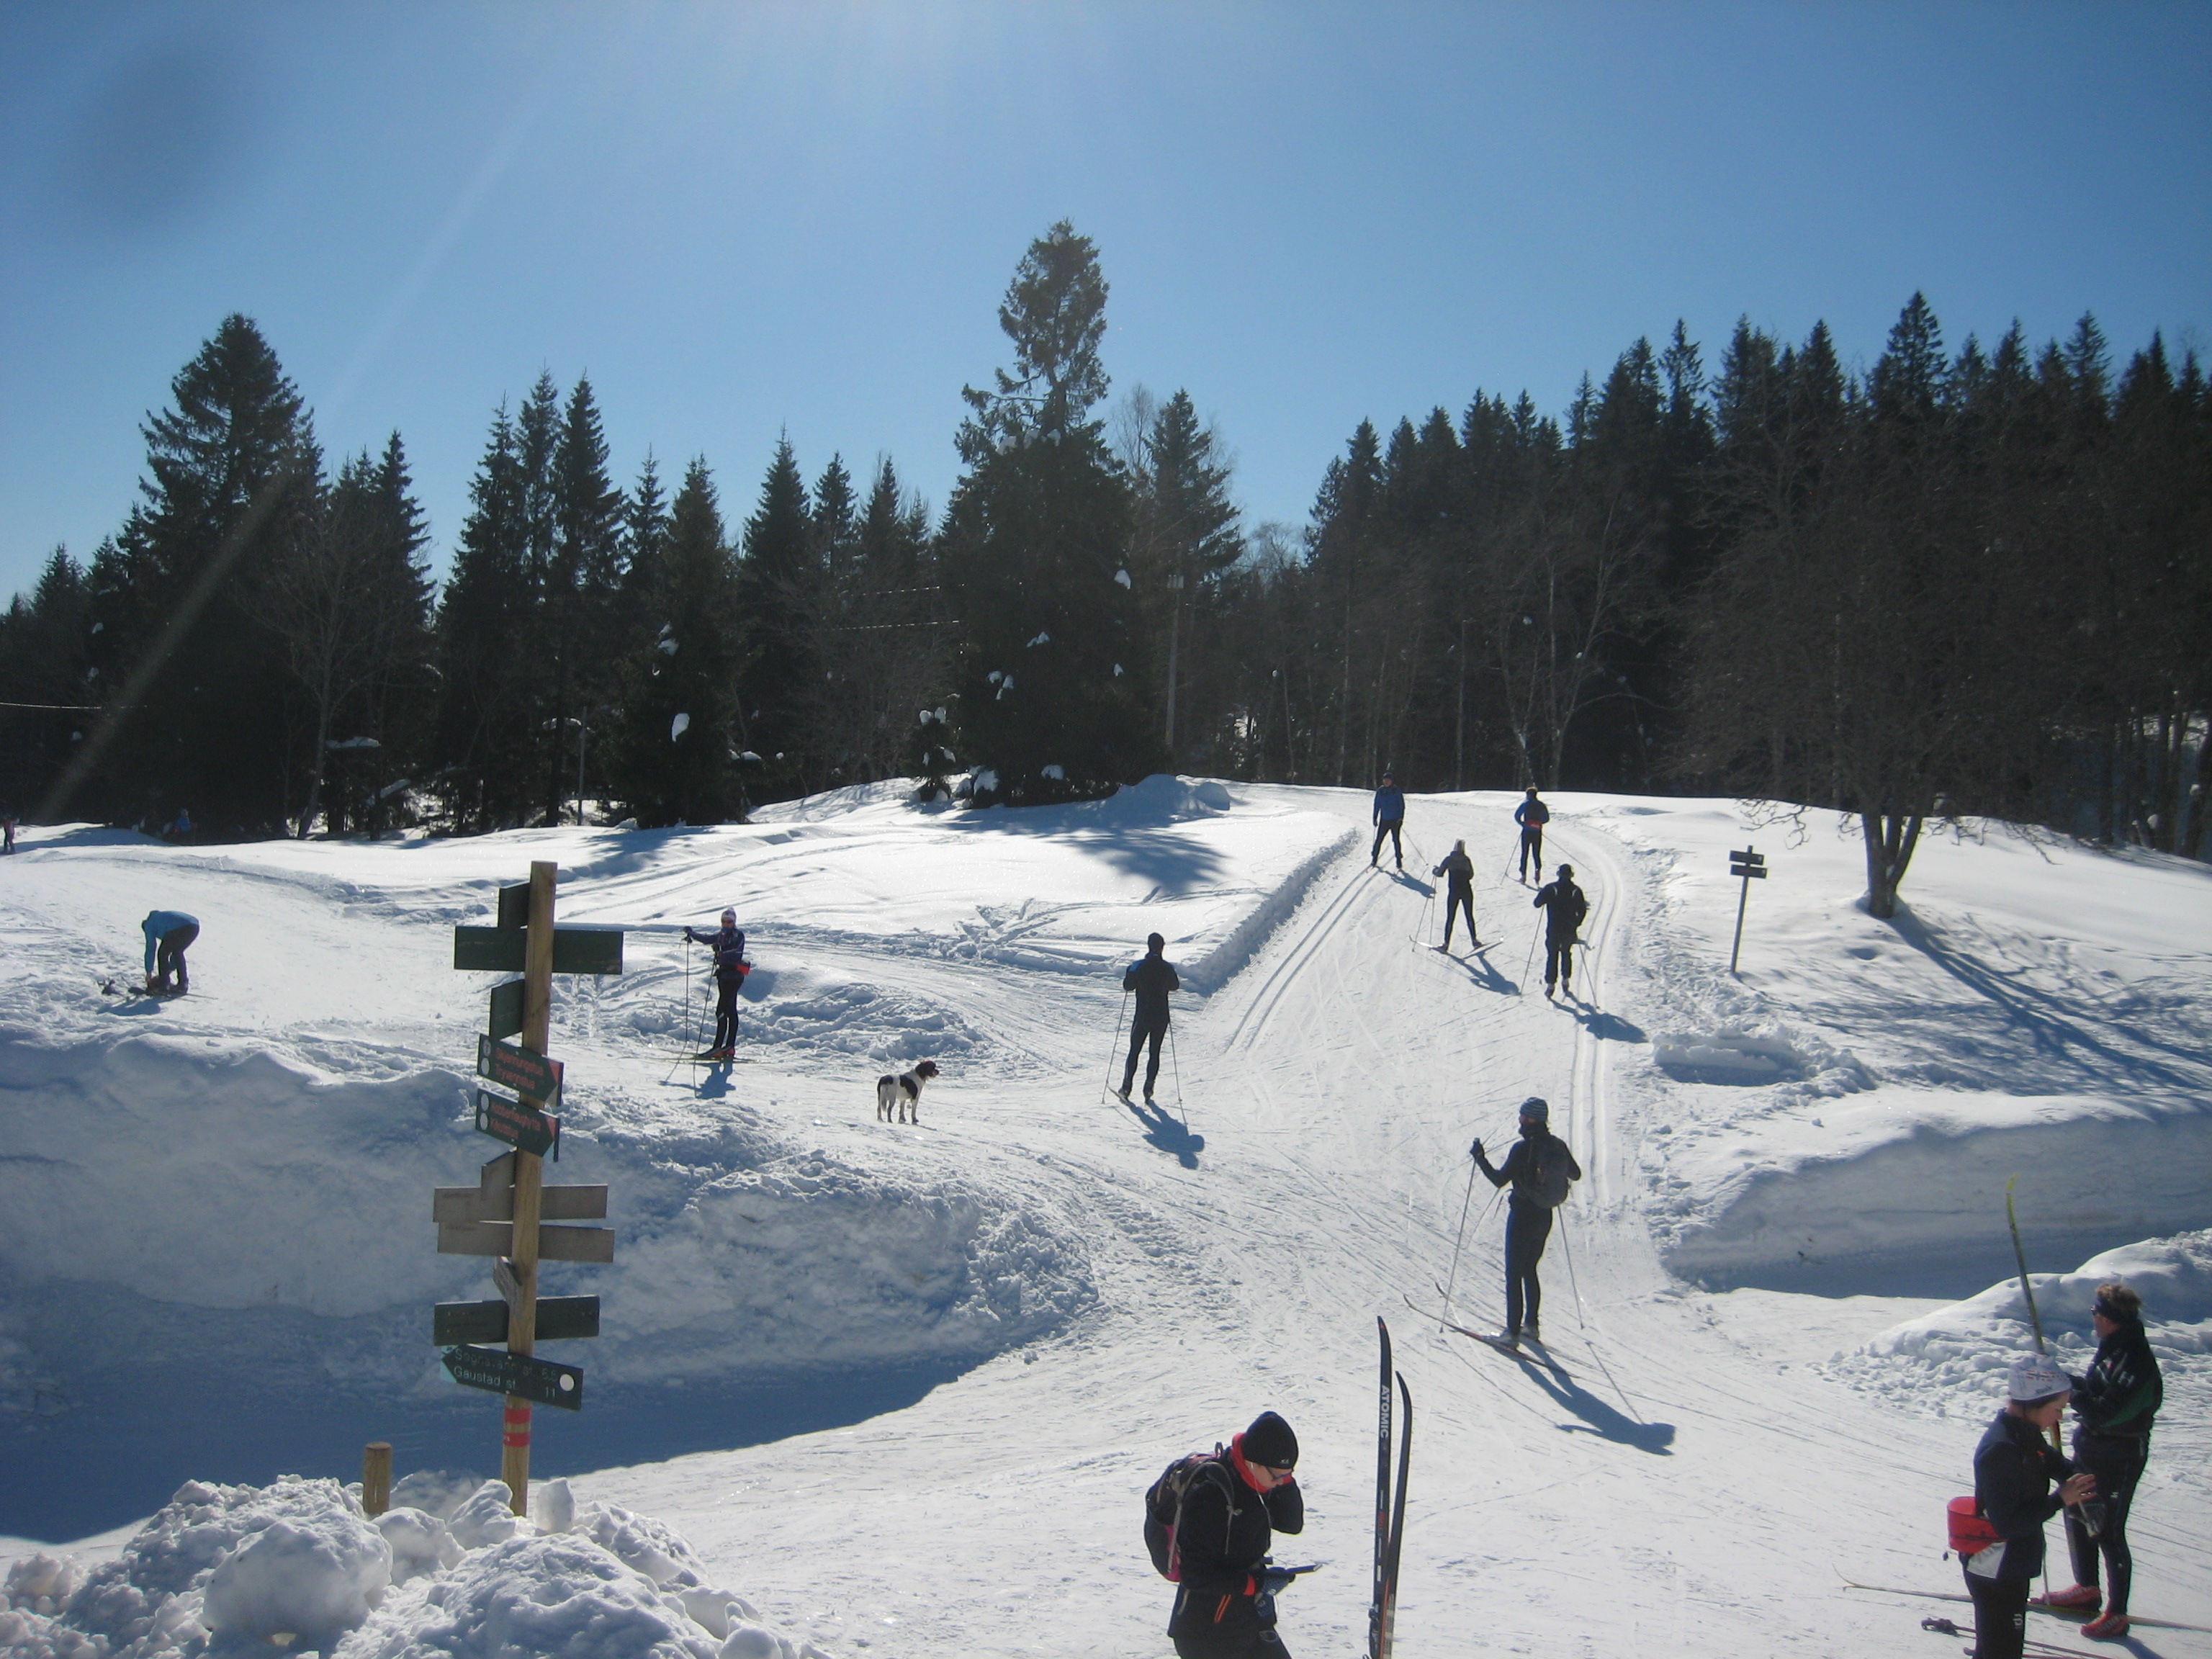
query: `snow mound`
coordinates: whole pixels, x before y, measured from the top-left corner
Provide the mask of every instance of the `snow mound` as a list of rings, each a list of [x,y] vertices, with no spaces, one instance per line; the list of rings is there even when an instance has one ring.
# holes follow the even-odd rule
[[[1893,1327],[1856,1350],[1833,1355],[1825,1369],[1829,1375],[1860,1391],[1936,1416],[1984,1414],[2004,1396],[2006,1366],[2033,1345],[2033,1324],[2017,1278],[2000,1282],[1967,1299]],[[2075,1273],[2030,1274],[2047,1346],[2063,1367],[2078,1376],[2096,1348],[2089,1316],[2098,1285],[2122,1279],[2143,1297],[2146,1332],[2171,1390],[2178,1376],[2212,1374],[2212,1230],[2129,1244],[2091,1257]]]
[[[1233,799],[1227,786],[1218,781],[1154,773],[1136,784],[1122,786],[1112,797],[1082,809],[1097,822],[1124,828],[1164,825],[1227,813],[1233,809]]]
[[[1792,1079],[1804,1075],[1804,1057],[1786,1037],[1730,1028],[1704,1036],[1662,1033],[1653,1039],[1653,1062],[1671,1076],[1685,1081],[1755,1085]]]
[[[312,1651],[346,1659],[830,1659],[820,1648],[771,1627],[746,1597],[714,1587],[690,1543],[664,1523],[608,1504],[589,1504],[566,1529],[550,1533],[508,1512],[509,1488],[485,1481],[461,1504],[453,1527],[420,1509],[398,1508],[370,1522],[353,1491],[331,1481],[285,1477],[269,1487],[185,1485],[112,1562],[87,1574],[72,1556],[37,1553],[12,1565],[0,1595],[0,1649],[15,1659],[180,1659]]]

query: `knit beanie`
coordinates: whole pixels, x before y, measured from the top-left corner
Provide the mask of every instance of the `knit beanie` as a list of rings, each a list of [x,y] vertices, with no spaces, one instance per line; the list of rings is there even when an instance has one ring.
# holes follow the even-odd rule
[[[1242,1439],[1242,1452],[1248,1463],[1279,1468],[1295,1468],[1298,1455],[1297,1440],[1289,1424],[1273,1410],[1264,1412],[1247,1428]]]
[[[1549,1107],[1542,1097],[1530,1097],[1522,1103],[1519,1109],[1522,1119],[1533,1119],[1540,1123],[1548,1124]]]

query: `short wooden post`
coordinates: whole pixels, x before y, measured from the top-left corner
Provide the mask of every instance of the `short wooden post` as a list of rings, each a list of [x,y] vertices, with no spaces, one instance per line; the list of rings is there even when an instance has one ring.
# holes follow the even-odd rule
[[[390,1508],[392,1485],[392,1448],[389,1443],[368,1443],[364,1451],[362,1502],[365,1513],[372,1518],[381,1515]]]
[[[514,1195],[510,1259],[519,1286],[508,1317],[507,1351],[514,1354],[529,1356],[534,1349],[538,1267],[542,1199],[542,1158],[518,1149],[514,1156]],[[539,1055],[546,1053],[550,1040],[550,1010],[556,864],[534,860],[531,866],[529,910],[525,957],[524,1024],[520,1046]],[[515,1515],[526,1515],[532,1407],[526,1399],[506,1395],[501,1467]],[[525,1103],[541,1109],[545,1103],[524,1096]]]

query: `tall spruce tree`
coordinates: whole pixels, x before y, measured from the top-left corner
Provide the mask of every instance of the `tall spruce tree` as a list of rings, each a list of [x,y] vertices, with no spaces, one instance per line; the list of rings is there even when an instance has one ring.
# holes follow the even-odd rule
[[[263,618],[271,570],[313,527],[321,486],[320,457],[304,404],[256,325],[233,313],[172,383],[173,406],[146,421],[148,471],[141,497],[108,556],[97,560],[92,606],[94,665],[106,706],[45,811],[57,814],[91,781],[97,802],[113,817],[167,817],[182,805],[215,832],[257,832],[283,825],[305,772],[303,722],[297,720],[282,643]]]
[[[1130,566],[1138,580],[1134,591],[1154,646],[1146,657],[1162,665],[1162,750],[1171,767],[1178,762],[1178,692],[1200,661],[1223,574],[1243,555],[1238,510],[1229,496],[1230,470],[1218,455],[1216,435],[1200,422],[1188,390],[1178,389],[1157,411],[1141,441],[1139,471],[1133,479],[1133,531]],[[1193,720],[1185,707],[1182,734],[1207,736],[1206,716]]]
[[[521,432],[503,403],[495,415],[490,434],[470,489],[471,501],[439,605],[435,646],[440,672],[434,748],[453,823],[480,830],[523,823],[540,788],[536,704],[538,678],[532,652],[534,617],[529,485]]]
[[[746,638],[739,687],[738,730],[747,749],[762,757],[757,785],[763,799],[791,799],[817,784],[817,758],[808,749],[820,702],[821,667],[816,631],[821,605],[821,568],[806,488],[788,437],[781,437],[763,480],[757,508],[744,524],[738,592]]]
[[[963,388],[971,411],[957,436],[965,470],[955,489],[944,534],[947,572],[957,586],[967,637],[957,684],[960,738],[977,766],[976,802],[1022,804],[1097,794],[1151,771],[1161,757],[1156,707],[1142,674],[1131,575],[1123,562],[1128,538],[1129,489],[1092,412],[1109,385],[1099,354],[1108,291],[1093,245],[1063,220],[1031,244],[1018,267],[998,315],[1014,351],[1012,367],[995,371],[992,389]]]
[[[719,823],[731,815],[736,799],[732,724],[737,656],[735,571],[714,485],[702,457],[687,468],[645,580],[647,616],[658,618],[649,635],[629,646],[622,660],[621,721],[608,765],[611,785],[643,827]]]

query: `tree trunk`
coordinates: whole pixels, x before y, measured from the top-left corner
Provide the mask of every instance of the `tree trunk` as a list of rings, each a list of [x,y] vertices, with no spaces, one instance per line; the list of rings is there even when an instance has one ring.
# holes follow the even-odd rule
[[[1870,916],[1888,921],[1895,916],[1898,890],[1916,847],[1924,819],[1917,813],[1862,812],[1861,818],[1868,872],[1867,907]]]

